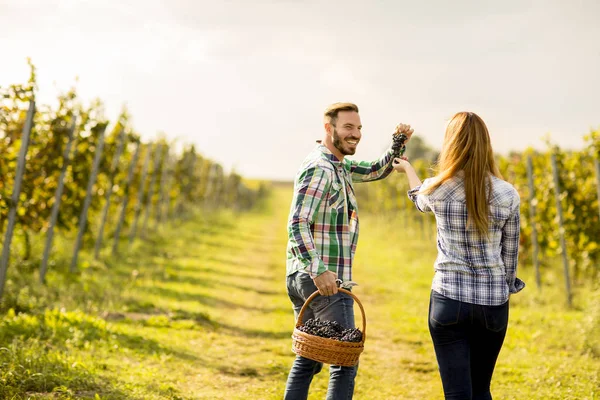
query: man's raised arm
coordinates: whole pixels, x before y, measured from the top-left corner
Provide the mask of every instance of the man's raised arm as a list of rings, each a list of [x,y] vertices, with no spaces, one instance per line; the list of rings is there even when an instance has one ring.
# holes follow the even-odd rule
[[[350,169],[353,182],[364,182],[373,181],[385,178],[393,171],[393,167],[391,163],[393,159],[393,153],[391,147],[378,160],[371,162],[350,160],[351,165]]]
[[[392,159],[393,161],[393,151],[391,147],[375,162],[351,161],[351,165],[350,169],[353,182],[365,182],[378,180],[387,177],[393,170]],[[403,134],[407,137],[405,143],[410,139],[414,131],[409,125],[400,123],[396,126],[395,134]]]

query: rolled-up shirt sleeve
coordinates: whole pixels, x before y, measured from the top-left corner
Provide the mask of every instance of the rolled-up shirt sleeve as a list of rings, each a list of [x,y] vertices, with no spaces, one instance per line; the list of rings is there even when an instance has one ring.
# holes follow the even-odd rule
[[[432,210],[428,195],[419,193],[420,190],[425,188],[431,183],[430,179],[426,179],[421,185],[409,190],[408,192],[408,196],[415,205],[418,210],[423,213],[432,211]]]

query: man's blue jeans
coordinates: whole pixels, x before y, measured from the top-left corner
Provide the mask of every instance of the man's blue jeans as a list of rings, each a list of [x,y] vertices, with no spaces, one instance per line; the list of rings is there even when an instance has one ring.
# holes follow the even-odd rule
[[[344,293],[339,292],[332,296],[317,296],[309,304],[304,314],[303,322],[311,318],[317,318],[324,320],[336,321],[346,328],[355,328],[353,304],[353,298]],[[323,364],[300,356],[296,356],[288,377],[285,393],[285,400],[307,400],[309,387],[315,374],[321,371]],[[343,400],[352,399],[354,390],[354,383],[358,366],[352,367],[330,366],[330,378],[326,400]],[[288,294],[292,302],[296,319],[307,298],[317,289],[311,277],[307,273],[297,272],[287,277],[287,286]]]
[[[509,310],[508,302],[498,306],[488,306],[466,303],[454,300],[432,291],[431,295],[429,313],[429,327],[434,346],[446,400],[491,400],[490,384],[496,361],[502,346],[507,329]]]

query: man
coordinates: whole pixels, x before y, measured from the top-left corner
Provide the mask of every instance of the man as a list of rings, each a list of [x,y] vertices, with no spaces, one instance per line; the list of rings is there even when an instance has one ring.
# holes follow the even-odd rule
[[[305,320],[316,317],[322,320],[336,321],[346,328],[354,328],[353,298],[339,291],[335,280],[350,281],[352,277],[352,263],[358,238],[358,224],[357,205],[352,182],[365,182],[378,180],[387,177],[393,169],[391,148],[376,162],[359,162],[346,159],[345,155],[353,155],[362,136],[361,132],[362,126],[357,106],[351,103],[336,103],[326,108],[324,122],[325,136],[304,161],[296,177],[294,192],[288,223],[287,267],[287,287],[296,317],[307,298],[317,289],[321,295],[312,300],[305,312]],[[306,399],[313,376],[321,370],[322,364],[297,355],[289,374],[285,394],[287,400]],[[331,366],[329,386],[327,396],[328,400],[352,398],[357,367]],[[404,133],[409,139],[413,132],[409,125],[399,124],[396,129],[398,133]]]

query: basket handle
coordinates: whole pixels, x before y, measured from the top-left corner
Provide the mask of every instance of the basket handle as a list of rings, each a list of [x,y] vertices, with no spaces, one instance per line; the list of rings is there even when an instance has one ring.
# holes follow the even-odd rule
[[[362,342],[364,342],[366,338],[366,318],[363,306],[359,299],[355,296],[352,292],[342,288],[338,288],[338,291],[345,293],[349,295],[356,301],[360,308],[362,315],[363,326],[362,333]],[[298,327],[302,324],[302,320],[306,309],[308,304],[316,297],[320,294],[318,290],[309,296],[303,305],[298,315],[296,323],[296,327]]]

